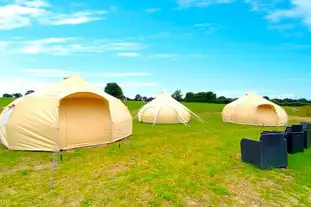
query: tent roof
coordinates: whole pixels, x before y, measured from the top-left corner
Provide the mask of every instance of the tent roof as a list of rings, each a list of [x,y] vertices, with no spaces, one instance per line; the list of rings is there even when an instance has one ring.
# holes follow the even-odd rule
[[[87,93],[91,93],[95,94],[104,98],[109,102],[111,103],[115,103],[119,105],[121,101],[118,99],[108,94],[101,90],[102,89],[97,88],[89,83],[79,75],[73,75],[63,79],[62,81],[47,86],[30,94],[17,99],[10,103],[8,106],[16,105],[22,100],[28,97],[47,98],[60,100],[69,95],[81,92]]]
[[[80,76],[76,75],[72,75],[63,79],[63,80],[59,82],[45,87],[29,95],[30,96],[34,96],[44,98],[52,98],[61,99],[69,95],[80,92],[84,92],[93,93],[103,97],[109,101],[119,101],[119,100],[112,96],[97,88],[89,83],[84,79]]]
[[[251,125],[280,126],[286,125],[288,121],[288,117],[286,112],[283,108],[276,104],[254,93],[250,92],[245,94],[245,95],[230,103],[225,106],[222,111],[222,118],[224,122],[229,122],[234,123]],[[272,106],[276,114],[276,116],[266,110],[265,112],[258,110],[258,107],[264,105],[268,105]]]
[[[149,107],[159,107],[159,108],[163,107],[168,106],[175,109],[176,110],[180,110],[182,109],[187,111],[196,117],[201,121],[203,122],[203,119],[202,119],[197,115],[185,106],[179,102],[174,99],[166,90],[163,90],[160,94],[155,97],[156,98],[142,107],[141,108],[135,117],[140,113]]]
[[[251,104],[256,106],[265,104],[269,104],[274,106],[278,106],[277,104],[273,103],[273,102],[266,99],[261,96],[257,95],[258,94],[251,92],[249,92],[245,94],[245,95],[230,103],[228,104],[235,104],[246,103]]]

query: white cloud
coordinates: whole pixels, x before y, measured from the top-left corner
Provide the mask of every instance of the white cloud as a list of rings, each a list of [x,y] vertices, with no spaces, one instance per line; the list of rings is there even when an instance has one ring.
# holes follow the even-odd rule
[[[110,7],[109,5],[109,10],[113,12],[117,12],[118,11],[118,7],[113,5],[111,5]]]
[[[111,77],[130,77],[145,76],[150,76],[151,74],[152,73],[142,72],[128,72],[126,73],[110,73],[98,74],[98,76]]]
[[[271,99],[275,99],[275,98],[279,99],[283,99],[288,98],[295,99],[298,97],[291,93],[287,93],[285,94],[269,94],[265,95],[267,96]]]
[[[7,47],[9,43],[5,41],[0,41],[0,51],[5,50]]]
[[[282,9],[270,11],[266,17],[269,21],[274,22],[279,22],[285,19],[294,19],[299,20],[310,29],[311,29],[311,1],[309,0],[291,0],[292,6],[291,8],[287,9]]]
[[[212,33],[222,28],[224,28],[224,26],[210,23],[197,23],[199,24],[195,24],[194,27],[200,28],[204,30],[206,34],[207,33]]]
[[[196,27],[209,27],[214,25],[210,23],[199,23],[194,25]]]
[[[30,7],[38,8],[43,7],[49,7],[51,6],[47,1],[43,0],[15,0],[15,3],[22,5],[24,5]]]
[[[19,44],[15,45],[13,41],[12,45],[16,46],[15,52],[19,53],[32,54],[42,54],[61,55],[68,54],[72,48],[71,44],[69,48],[65,46],[71,41],[73,41],[77,38],[45,38],[47,39],[32,40],[26,41],[22,41],[14,42]]]
[[[176,54],[152,54],[154,55],[149,55],[148,58],[158,59],[163,58],[171,58],[178,57],[178,55]]]
[[[122,82],[117,84],[121,86],[122,87],[130,88],[143,87],[153,87],[158,86],[158,83],[156,82]],[[100,87],[105,87],[107,83],[91,83],[95,86]]]
[[[185,33],[180,35],[182,39],[183,38],[192,38],[194,35],[190,33]]]
[[[116,42],[109,42],[105,43],[102,45],[103,49],[115,51],[135,50],[141,50],[146,48],[146,45],[142,44],[143,43],[131,42],[118,41]]]
[[[33,90],[37,91],[45,87],[55,83],[55,80],[54,81],[50,81],[41,77],[26,77],[22,78],[10,77],[0,77],[0,94],[9,93],[9,94],[16,93],[20,93],[25,94],[27,90]],[[156,86],[160,85],[156,82],[142,82],[135,81],[131,82],[124,82],[118,83],[123,89],[127,97],[128,96],[134,95],[138,92],[136,88],[140,88],[140,92],[144,91],[144,88],[156,88]],[[102,83],[97,83],[91,80],[89,80],[90,84],[91,84],[97,87],[101,88],[105,87],[107,83],[101,82]],[[59,77],[56,81],[60,81],[64,78],[63,77]],[[148,93],[144,93],[145,96]],[[147,91],[151,90],[153,89],[147,89],[149,90]]]
[[[38,74],[47,73],[52,73],[59,72],[62,70],[52,69],[21,69],[20,71],[24,72],[35,73],[40,73]]]
[[[278,93],[275,91],[271,91],[267,90],[263,91],[263,90],[250,89],[246,91],[247,90],[239,89],[234,89],[230,90],[212,90],[217,94],[218,98],[220,96],[224,96],[228,98],[239,98],[250,92],[255,93],[261,96],[267,96],[270,98],[283,98],[281,99],[288,98],[295,98],[294,94],[286,93],[287,94]]]
[[[18,53],[31,54],[40,54],[57,55],[66,55],[70,53],[70,49],[65,47],[62,45],[58,45],[46,46],[38,44],[33,44],[35,45],[29,45],[15,51]]]
[[[161,9],[159,8],[149,8],[144,11],[148,13],[153,13],[161,11]]]
[[[141,55],[138,53],[132,52],[128,52],[126,53],[117,53],[117,56],[126,57],[137,57]]]
[[[120,56],[130,56],[132,57],[140,55],[132,51],[143,50],[146,46],[139,42],[128,42],[117,40],[88,40],[83,38],[73,37],[66,37],[64,38],[50,38],[34,40],[14,40],[7,42],[5,46],[10,49],[7,52],[11,52],[27,54],[36,54],[59,55],[66,55],[76,53],[101,53],[109,51],[118,51]],[[2,46],[4,48],[4,42]]]
[[[0,30],[9,30],[22,27],[28,26],[32,24],[33,19],[38,17],[44,14],[45,10],[43,9],[32,7],[26,7],[18,5],[7,5],[5,6],[0,7]]]
[[[69,70],[65,70],[46,68],[28,68],[24,69],[21,69],[17,71],[21,72],[23,76],[26,75],[32,76],[32,77],[36,76],[45,77],[64,77],[75,74],[91,77],[136,77],[151,76],[152,74],[148,72],[131,72],[101,73],[96,73],[80,72]]]
[[[72,25],[86,23],[92,21],[100,20],[104,20],[105,18],[101,15],[107,13],[107,11],[88,11],[86,12],[78,12],[70,14],[52,14],[49,16],[39,19],[39,22],[44,25]]]
[[[51,82],[45,81],[41,81],[36,79],[30,78],[19,78],[7,77],[4,77],[0,78],[0,94],[8,93],[12,94],[13,93],[20,93],[24,94],[27,90],[37,90],[41,88],[50,84],[51,84]]]
[[[272,29],[280,31],[290,30],[295,28],[297,26],[294,24],[282,24],[278,25],[272,25],[268,27],[271,29]]]
[[[55,69],[43,68],[30,68],[28,69],[23,69],[19,70],[23,75],[27,75],[33,77],[37,76],[44,77],[65,77],[74,74],[80,74],[81,76],[81,73],[79,72],[64,70]]]
[[[244,0],[246,4],[247,3],[250,4],[251,7],[251,11],[268,11],[270,7],[271,7],[273,2],[278,1],[279,0]]]
[[[64,43],[72,40],[79,39],[77,38],[47,38],[43,39],[33,40],[25,41],[25,43],[34,44],[43,44],[58,43]]]
[[[180,9],[184,8],[197,7],[204,7],[209,6],[215,4],[226,4],[234,2],[236,0],[177,0],[177,2],[179,6]]]
[[[13,3],[9,4],[8,3],[0,7],[0,30],[10,30],[23,27],[29,26],[33,24],[34,22],[45,25],[54,25],[75,24],[79,24],[97,20],[105,19],[102,15],[107,13],[107,11],[80,11],[73,13],[55,13],[52,9],[54,8],[47,1],[41,0],[17,0]]]
[[[123,87],[151,87],[158,86],[158,83],[156,82],[129,82],[125,83],[120,83],[119,85]]]
[[[160,33],[153,35],[148,36],[145,38],[167,38],[171,37],[171,33],[167,32],[160,32]]]

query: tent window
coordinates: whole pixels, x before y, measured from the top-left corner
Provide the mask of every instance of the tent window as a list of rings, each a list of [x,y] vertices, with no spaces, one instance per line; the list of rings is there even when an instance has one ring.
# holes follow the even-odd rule
[[[1,127],[5,126],[6,125],[11,114],[13,112],[13,108],[9,108],[5,113],[1,121]]]

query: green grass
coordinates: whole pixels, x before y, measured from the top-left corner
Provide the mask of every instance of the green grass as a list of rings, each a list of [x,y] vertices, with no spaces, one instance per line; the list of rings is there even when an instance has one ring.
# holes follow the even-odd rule
[[[80,149],[63,153],[63,162],[59,161],[55,173],[53,190],[49,189],[52,172],[52,153],[10,151],[0,147],[0,206],[137,206],[220,206],[224,205],[235,206],[311,206],[311,176],[311,149],[301,154],[289,155],[289,169],[279,169],[262,171],[249,164],[242,163],[240,159],[240,138],[247,137],[258,139],[262,128],[258,127],[228,124],[221,122],[221,111],[224,105],[191,103],[186,105],[205,120],[204,124],[192,118],[190,128],[182,125],[157,125],[141,124],[134,120],[134,131],[132,136],[121,142],[121,149],[117,143],[92,149]],[[127,104],[134,116],[142,103],[131,102]],[[292,124],[300,120],[291,120]]]
[[[9,104],[9,103],[13,101],[13,98],[0,98],[0,108],[5,106]]]

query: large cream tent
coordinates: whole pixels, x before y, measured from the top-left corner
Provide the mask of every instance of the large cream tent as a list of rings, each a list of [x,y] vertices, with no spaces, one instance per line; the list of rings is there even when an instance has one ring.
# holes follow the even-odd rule
[[[222,118],[224,122],[229,122],[239,124],[251,125],[272,126],[283,126],[287,124],[288,118],[287,114],[283,108],[276,104],[254,93],[249,93],[244,96],[230,103],[225,106],[222,112]]]
[[[124,104],[119,100],[98,89],[87,82],[79,76],[74,75],[67,78],[58,83],[52,85],[24,97],[17,99],[6,107],[0,115],[0,140],[7,148],[15,150],[47,151],[64,150],[81,147],[88,147],[110,143],[132,135],[132,116]]]
[[[142,107],[139,111],[137,115],[139,121],[144,123],[161,124],[181,124],[181,123],[186,125],[190,121],[191,115],[193,115],[203,122],[203,121],[199,116],[195,114],[182,104],[171,97],[172,96],[165,91],[162,92],[162,93],[158,95],[155,99],[150,102]]]

